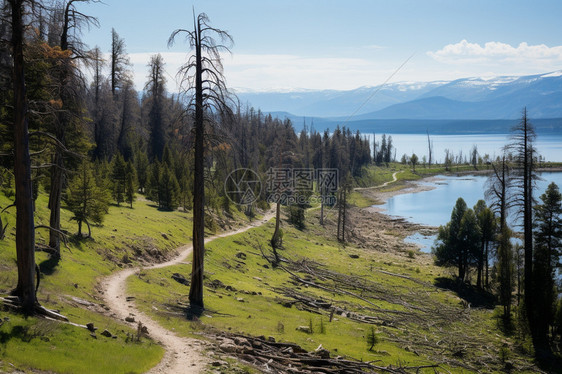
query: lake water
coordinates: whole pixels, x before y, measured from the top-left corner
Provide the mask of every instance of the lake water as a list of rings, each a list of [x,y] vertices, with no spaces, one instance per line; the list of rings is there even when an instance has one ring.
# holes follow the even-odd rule
[[[510,134],[502,134],[446,135],[430,135],[430,138],[433,143],[433,158],[438,162],[443,162],[445,154],[445,149],[449,149],[456,157],[461,150],[464,155],[468,156],[474,144],[477,146],[479,154],[482,158],[487,153],[493,160],[497,156],[501,155],[503,147],[510,142]],[[393,146],[396,150],[396,157],[398,161],[403,154],[411,155],[414,153],[419,157],[420,163],[424,155],[428,158],[428,146],[426,134],[386,134],[392,136]],[[548,161],[555,161],[562,162],[562,135],[545,135],[539,134],[536,139],[535,145],[541,155]],[[382,138],[382,134],[376,134],[376,141],[380,144]],[[367,134],[370,139],[372,145],[373,134]]]
[[[439,180],[428,184],[436,188],[431,190],[414,193],[406,193],[389,198],[383,207],[387,215],[402,217],[411,222],[436,227],[446,224],[450,220],[451,212],[458,198],[463,197],[469,207],[473,207],[477,201],[484,198],[487,176],[464,176],[460,177],[444,176],[438,176]],[[562,189],[562,172],[546,172],[540,174],[542,180],[538,181],[534,196],[537,200],[550,183],[554,182]],[[405,240],[417,244],[428,253],[436,236],[426,236],[417,234],[409,237]]]

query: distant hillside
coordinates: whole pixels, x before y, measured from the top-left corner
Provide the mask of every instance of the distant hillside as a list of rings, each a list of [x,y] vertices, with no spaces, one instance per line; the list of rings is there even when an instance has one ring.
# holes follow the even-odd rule
[[[485,120],[518,119],[523,107],[527,107],[529,116],[534,119],[562,118],[562,71],[544,74],[518,77],[510,76],[491,78],[465,78],[449,82],[439,81],[435,82],[395,83],[380,87],[364,87],[348,91],[337,91],[333,90],[317,91],[254,93],[238,93],[241,103],[247,103],[266,112],[290,112],[296,117],[309,117],[328,118],[332,121],[344,121],[347,117],[356,112],[352,120],[391,119],[446,120]]]

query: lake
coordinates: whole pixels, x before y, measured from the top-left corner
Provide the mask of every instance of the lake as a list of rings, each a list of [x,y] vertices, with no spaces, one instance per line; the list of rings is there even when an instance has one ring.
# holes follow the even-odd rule
[[[478,151],[481,157],[487,154],[494,160],[497,156],[501,155],[503,147],[510,142],[510,134],[502,134],[443,135],[434,135],[430,134],[430,138],[433,143],[433,149],[434,159],[438,162],[443,162],[446,148],[453,152],[456,157],[462,149],[462,154],[468,156],[473,145],[477,145]],[[393,145],[396,149],[396,157],[398,161],[403,154],[411,155],[414,153],[419,157],[420,163],[424,155],[428,158],[428,146],[426,134],[386,134],[392,136]],[[535,145],[541,155],[548,161],[555,161],[562,162],[562,135],[546,135],[538,134],[536,140]],[[376,134],[376,141],[380,144],[382,138],[382,134]],[[372,144],[373,134],[366,134],[369,138]]]
[[[414,193],[408,193],[397,195],[387,200],[383,207],[385,214],[401,217],[411,222],[436,227],[446,224],[450,220],[451,212],[458,198],[463,197],[469,207],[473,207],[477,201],[484,198],[487,176],[437,176],[438,180],[430,183],[420,182],[435,188],[431,190]],[[555,182],[562,189],[562,172],[545,172],[540,174],[542,180],[538,181],[534,196],[537,200],[551,182]],[[418,244],[424,252],[429,252],[436,236],[424,236],[420,234],[416,234],[407,238],[406,241]]]

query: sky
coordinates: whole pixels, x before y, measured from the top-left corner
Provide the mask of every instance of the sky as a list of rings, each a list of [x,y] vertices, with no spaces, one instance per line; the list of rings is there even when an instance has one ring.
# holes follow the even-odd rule
[[[189,55],[189,47],[179,38],[171,49],[166,44],[174,29],[193,27],[193,11],[207,14],[213,26],[229,32],[234,40],[231,54],[224,54],[223,59],[228,87],[241,91],[282,91],[331,89],[346,90],[364,86],[377,86],[388,80],[392,82],[440,81],[477,76],[527,75],[562,70],[562,0],[520,0],[338,0],[196,0],[103,0],[102,4],[79,5],[79,10],[98,18],[101,27],[83,31],[82,38],[91,47],[97,46],[109,53],[112,27],[124,39],[137,89],[143,89],[147,75],[147,64],[151,55],[161,53],[166,64],[169,92],[176,90],[176,72]]]

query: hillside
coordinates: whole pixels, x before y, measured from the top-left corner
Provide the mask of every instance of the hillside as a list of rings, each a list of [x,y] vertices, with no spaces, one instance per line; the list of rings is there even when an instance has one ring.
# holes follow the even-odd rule
[[[281,266],[272,268],[269,241],[275,221],[238,234],[216,239],[207,244],[205,289],[206,309],[201,316],[192,315],[186,307],[190,268],[189,257],[170,266],[134,271],[133,266],[148,266],[174,256],[174,249],[190,239],[191,217],[186,213],[160,211],[143,199],[135,203],[134,209],[113,206],[103,226],[93,228],[94,240],[71,241],[59,264],[50,263],[45,253],[38,253],[42,276],[38,297],[42,305],[59,310],[77,326],[33,318],[27,320],[7,311],[2,312],[0,369],[4,371],[35,369],[60,373],[89,372],[109,373],[143,372],[157,363],[165,352],[148,336],[135,341],[137,320],[128,324],[112,315],[112,303],[106,305],[99,285],[102,279],[126,267],[135,273],[127,278],[127,288],[121,291],[126,298],[120,305],[133,305],[165,328],[181,336],[201,339],[207,362],[218,368],[215,372],[257,372],[264,369],[262,359],[273,352],[282,358],[268,365],[281,373],[286,359],[278,347],[292,347],[293,352],[304,352],[334,365],[345,358],[349,363],[372,362],[375,367],[413,372],[422,367],[451,372],[470,372],[485,369],[501,370],[508,363],[519,370],[536,370],[526,355],[518,353],[502,356],[502,346],[515,346],[515,340],[504,336],[496,324],[496,313],[489,298],[476,294],[472,289],[452,290],[447,270],[433,266],[431,257],[402,242],[402,238],[419,228],[361,208],[372,204],[373,190],[365,190],[365,196],[354,193],[351,200],[358,206],[350,211],[351,220],[358,223],[350,242],[344,246],[334,240],[335,211],[328,211],[326,227],[318,225],[318,209],[308,210],[305,230],[297,230],[284,219],[282,225],[284,233]],[[13,215],[8,214],[9,234],[0,244],[3,275],[0,286],[5,292],[14,285],[13,236]],[[393,168],[372,170],[377,183],[392,181]],[[386,187],[391,192],[404,187],[404,179],[417,176],[402,171],[397,182]],[[223,227],[228,231],[248,224],[244,216],[236,213],[236,222]],[[46,196],[41,194],[37,203],[39,219],[44,221]],[[372,350],[368,350],[367,337],[372,331],[379,341]],[[64,226],[72,232],[75,227],[68,219],[69,213],[63,210]],[[83,326],[91,321],[99,330],[93,334]],[[245,341],[253,341],[251,348],[238,348]],[[113,339],[99,334],[106,329],[113,335]],[[110,366],[96,365],[98,361],[107,362]],[[466,309],[466,299],[473,307]]]

